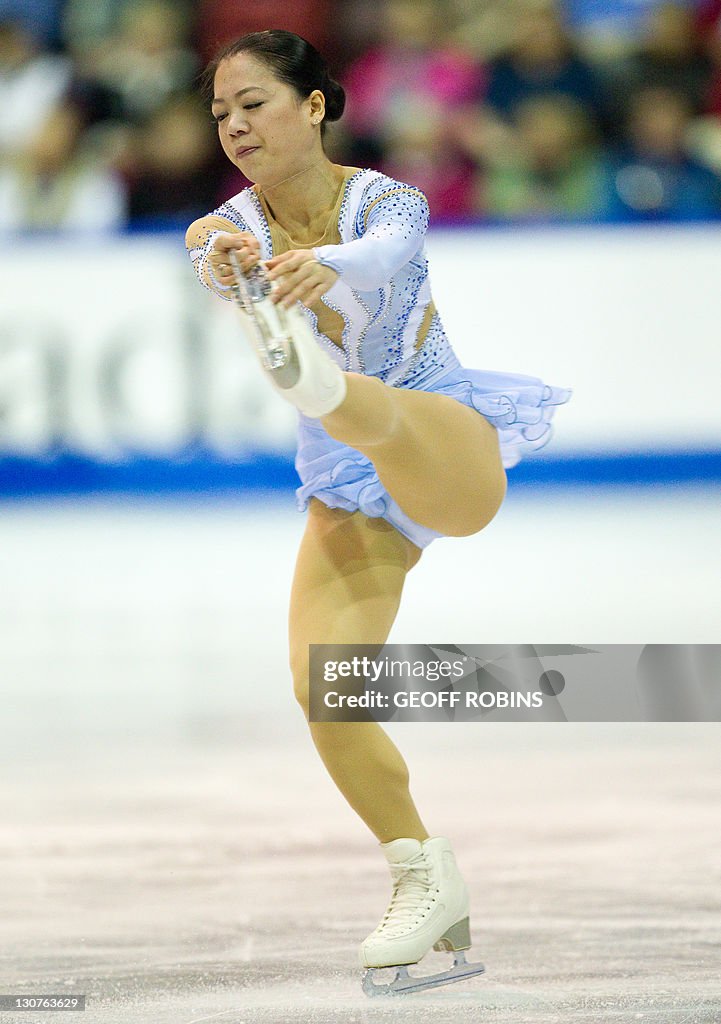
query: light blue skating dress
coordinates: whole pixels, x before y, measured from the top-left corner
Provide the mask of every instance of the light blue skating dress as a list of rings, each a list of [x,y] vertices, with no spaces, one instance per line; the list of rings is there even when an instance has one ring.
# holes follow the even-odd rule
[[[372,170],[349,168],[326,236],[331,243],[312,247],[317,260],[338,272],[339,279],[311,311],[303,308],[320,345],[344,370],[380,377],[387,385],[445,394],[478,411],[498,429],[502,461],[506,470],[547,444],[552,435],[551,420],[557,407],[569,401],[573,390],[548,384],[537,377],[462,367],[446,335],[432,300],[424,242],[429,220],[428,202],[420,190]],[[313,495],[328,506],[385,518],[421,549],[441,535],[410,520],[383,487],[369,458],[328,436],[320,421],[299,416],[296,468],[302,482],[296,493],[299,510],[304,511]],[[190,253],[201,281],[220,294],[230,291],[215,280],[207,260],[216,234],[224,230],[250,231],[259,239],[263,261],[297,246],[274,219],[262,195],[249,187],[214,211],[207,235]]]

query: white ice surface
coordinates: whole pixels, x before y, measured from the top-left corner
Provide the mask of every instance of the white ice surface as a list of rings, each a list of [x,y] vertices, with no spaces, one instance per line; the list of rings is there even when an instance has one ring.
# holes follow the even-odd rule
[[[290,693],[285,650],[285,610],[293,559],[304,521],[286,496],[252,506],[242,502],[5,505],[0,523],[0,667],[3,727],[0,735],[1,991],[89,993],[83,1024],[188,1024],[192,1022],[445,1022],[710,1024],[721,1019],[721,905],[719,729],[715,724],[391,725],[411,768],[414,794],[431,829],[451,836],[474,895],[474,953],[488,965],[485,979],[392,1006],[369,1004],[360,993],[355,962],[357,944],[375,924],[387,900],[387,877],[373,839],[344,803],[321,767]],[[438,541],[411,574],[393,638],[399,642],[510,643],[711,643],[719,640],[719,492],[702,490],[513,493],[496,522],[474,539]],[[31,1024],[50,1015],[26,1013],[0,1019]]]

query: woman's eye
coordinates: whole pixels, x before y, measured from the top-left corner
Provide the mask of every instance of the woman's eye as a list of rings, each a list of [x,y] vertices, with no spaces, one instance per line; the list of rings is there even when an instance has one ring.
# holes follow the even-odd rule
[[[214,124],[218,124],[224,120],[228,117],[228,113],[224,112],[213,117]],[[255,109],[263,105],[263,100],[258,102],[244,105],[243,110],[250,110]]]

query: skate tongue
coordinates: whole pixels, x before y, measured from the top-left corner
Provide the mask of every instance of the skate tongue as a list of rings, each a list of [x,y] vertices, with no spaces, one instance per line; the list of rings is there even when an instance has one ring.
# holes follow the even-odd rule
[[[382,848],[389,865],[410,861],[422,853],[422,845],[420,841],[410,838],[402,838],[382,845]]]

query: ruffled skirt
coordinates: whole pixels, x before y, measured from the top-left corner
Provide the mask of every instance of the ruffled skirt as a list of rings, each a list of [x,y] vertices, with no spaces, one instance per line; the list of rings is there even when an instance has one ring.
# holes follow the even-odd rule
[[[544,447],[552,437],[552,418],[557,407],[568,402],[573,390],[549,385],[537,378],[519,374],[469,369],[458,366],[421,390],[446,395],[476,410],[497,428],[503,467],[512,468],[524,457]],[[295,464],[302,483],[296,492],[298,510],[305,511],[312,496],[316,497],[329,507],[362,512],[370,518],[385,518],[421,549],[442,535],[410,520],[394,501],[382,485],[370,460],[359,452],[329,437],[318,420],[302,418],[299,425],[299,445]]]

